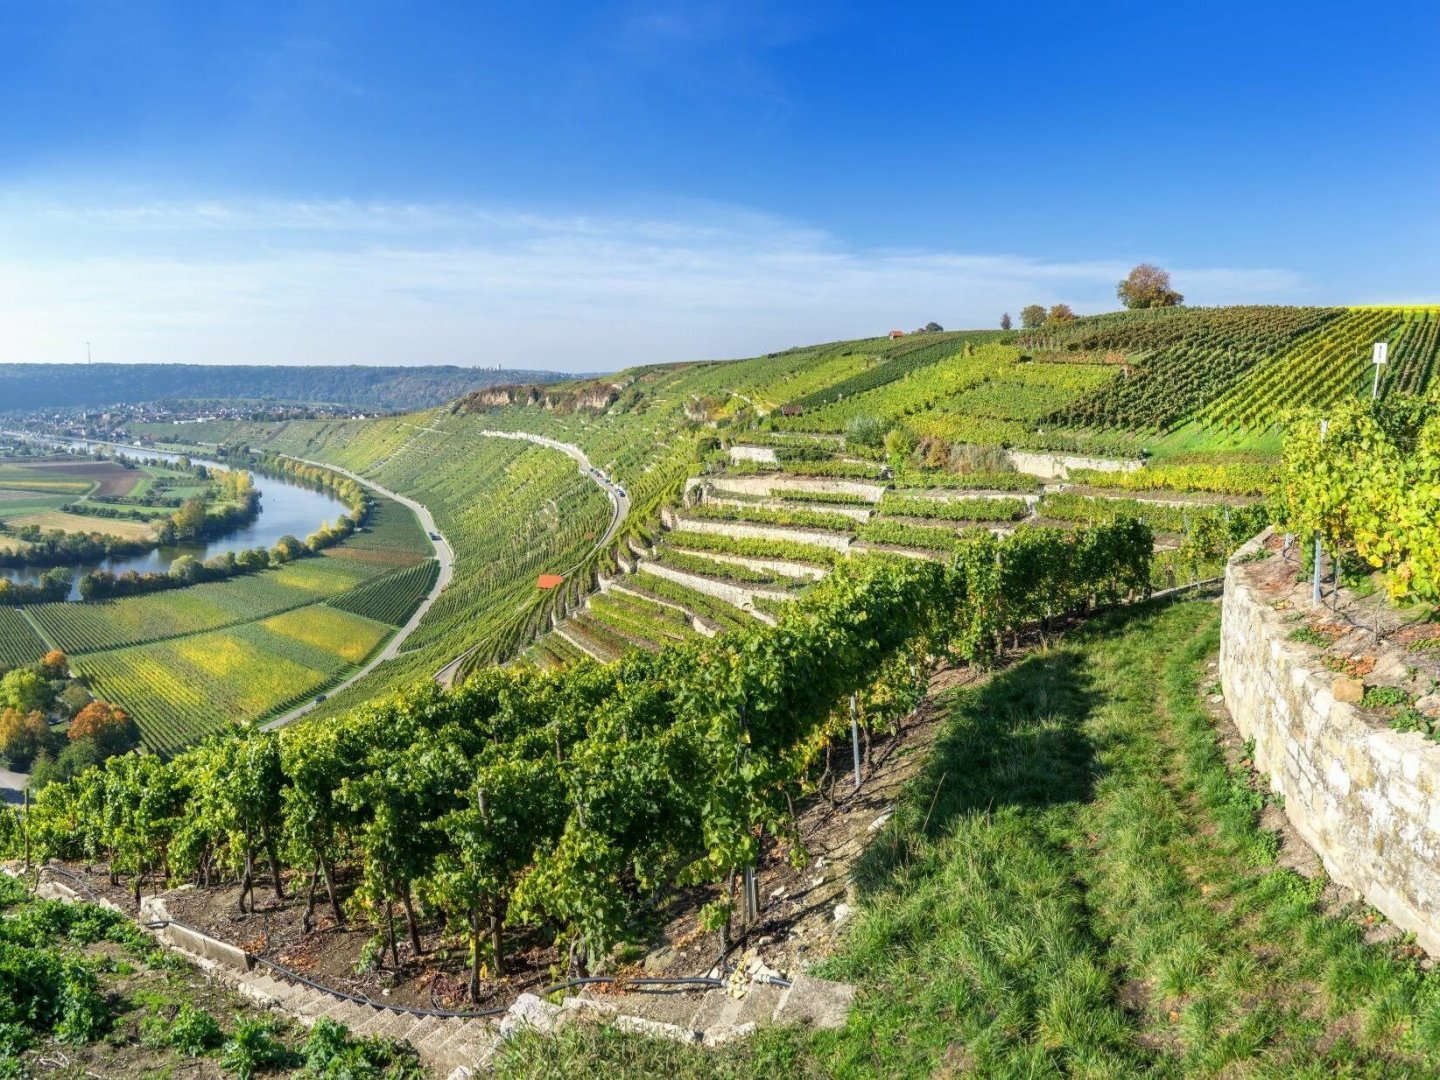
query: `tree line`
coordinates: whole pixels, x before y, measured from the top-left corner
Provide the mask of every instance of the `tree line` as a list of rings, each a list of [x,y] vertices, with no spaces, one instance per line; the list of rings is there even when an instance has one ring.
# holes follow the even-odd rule
[[[423,924],[469,941],[471,996],[478,994],[482,963],[504,972],[508,933],[518,927],[549,937],[581,970],[594,964],[656,904],[686,884],[725,883],[756,862],[765,838],[799,852],[794,800],[834,782],[831,749],[848,731],[851,694],[865,733],[895,729],[921,698],[929,665],[945,656],[984,665],[997,655],[1005,634],[1147,592],[1153,536],[1141,522],[1126,520],[1081,530],[1032,529],[1002,538],[971,536],[947,565],[872,554],[850,559],[784,610],[778,621],[601,665],[585,660],[556,673],[523,666],[483,669],[451,693],[426,682],[333,720],[270,732],[252,728],[226,733],[168,760],[130,753],[41,792],[26,818],[0,829],[39,858],[103,860],[139,894],[144,882],[239,883],[239,906],[249,910],[264,879],[277,896],[304,882],[307,927],[322,903],[337,922],[364,920],[374,931],[371,960],[400,965],[402,938],[418,954]],[[729,926],[731,889],[702,913],[711,929]]]
[[[1116,285],[1116,296],[1128,310],[1180,306],[1185,298],[1172,288],[1170,273],[1153,264],[1143,263],[1133,268],[1124,280]],[[1059,303],[1047,308],[1041,304],[1030,304],[1021,310],[1021,324],[1023,329],[1034,329],[1073,321],[1077,316],[1068,304]],[[1001,316],[1000,325],[1002,330],[1012,330],[1013,322],[1007,311]]]
[[[271,548],[258,547],[237,552],[227,551],[203,561],[186,554],[174,560],[166,571],[143,573],[131,570],[117,574],[104,569],[82,575],[78,586],[82,600],[96,600],[139,595],[255,573],[283,565],[341,543],[367,522],[373,505],[364,487],[334,471],[306,464],[278,455],[268,455],[258,458],[258,465],[264,472],[282,476],[335,495],[350,508],[332,524],[324,523],[303,542],[291,535],[282,536]],[[249,479],[247,470],[228,470],[221,475]],[[258,501],[258,494],[251,488],[248,495]]]

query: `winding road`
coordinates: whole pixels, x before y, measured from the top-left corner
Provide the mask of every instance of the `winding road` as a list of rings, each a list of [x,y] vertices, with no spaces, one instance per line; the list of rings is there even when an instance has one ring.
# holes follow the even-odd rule
[[[415,513],[435,552],[439,570],[435,583],[410,618],[389,640],[384,648],[370,659],[364,666],[331,689],[328,693],[338,693],[357,683],[382,663],[397,656],[401,645],[415,630],[424,616],[453,579],[454,557],[450,543],[439,531],[429,510],[424,505],[344,468],[331,464],[285,455],[294,460],[336,472],[407,507]],[[315,708],[319,701],[313,700],[263,725],[265,730],[275,730],[292,722]]]
[[[419,502],[383,486],[375,481],[332,463],[301,458],[286,453],[290,459],[340,474],[373,491],[404,505],[415,513],[434,550],[440,568],[435,583],[407,622],[390,637],[384,648],[369,659],[362,667],[329,690],[326,696],[348,689],[372,672],[376,667],[398,655],[402,646],[454,578],[454,552],[448,540],[439,530],[429,509]],[[532,433],[486,430],[478,432],[481,436],[526,441],[564,453],[576,461],[581,473],[606,492],[613,505],[610,526],[590,552],[601,550],[611,541],[630,512],[631,504],[626,492],[593,467],[586,454],[577,446]],[[313,700],[263,724],[265,731],[284,727],[314,709],[319,702]],[[461,654],[435,674],[434,679],[443,686],[450,687],[464,662],[477,646]],[[110,442],[101,444],[143,452],[154,448]],[[34,438],[21,432],[5,433]],[[565,577],[574,571],[573,567],[565,570]]]
[[[524,432],[504,432],[485,429],[477,433],[484,436],[526,441],[564,453],[578,462],[580,472],[603,489],[612,502],[612,518],[609,527],[587,556],[604,548],[615,535],[629,514],[631,505],[628,495],[620,486],[613,483],[590,463],[587,455],[579,447],[542,436]],[[443,687],[452,686],[463,664],[479,645],[466,651],[439,670],[433,678]],[[568,576],[576,567],[570,567],[563,576]]]

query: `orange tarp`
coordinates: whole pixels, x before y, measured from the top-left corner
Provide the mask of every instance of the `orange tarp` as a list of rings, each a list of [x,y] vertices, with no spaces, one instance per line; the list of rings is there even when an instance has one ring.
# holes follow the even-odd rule
[[[537,580],[537,588],[543,590],[553,589],[563,583],[564,577],[560,575],[550,574],[540,574]]]

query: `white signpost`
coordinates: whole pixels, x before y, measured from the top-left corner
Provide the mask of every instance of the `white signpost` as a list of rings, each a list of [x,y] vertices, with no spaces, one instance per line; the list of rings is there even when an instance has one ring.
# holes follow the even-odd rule
[[[1380,380],[1381,366],[1388,361],[1388,342],[1375,342],[1373,348],[1373,362],[1375,370],[1372,392],[1372,398],[1378,397],[1378,385]]]

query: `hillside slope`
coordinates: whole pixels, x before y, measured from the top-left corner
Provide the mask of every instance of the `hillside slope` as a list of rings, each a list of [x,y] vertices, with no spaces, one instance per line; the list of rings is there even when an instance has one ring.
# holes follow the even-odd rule
[[[481,387],[517,381],[564,379],[556,372],[429,366],[406,367],[161,364],[90,364],[0,363],[0,411],[26,411],[50,408],[96,408],[119,403],[139,403],[170,399],[229,399],[341,405],[362,408],[407,410],[431,407]]]
[[[660,539],[659,510],[678,501],[684,477],[716,469],[729,442],[780,447],[790,473],[876,475],[894,466],[920,470],[908,483],[944,487],[943,473],[972,468],[998,447],[1129,457],[1148,451],[1185,475],[1183,487],[1246,496],[1259,492],[1284,408],[1368,390],[1368,340],[1386,334],[1395,342],[1382,391],[1423,389],[1433,381],[1440,344],[1440,309],[1238,308],[1121,311],[1027,331],[965,331],[828,343],[741,360],[659,365],[563,383],[498,386],[472,391],[444,408],[384,420],[138,425],[133,434],[160,444],[243,447],[271,450],[346,467],[427,504],[457,552],[457,580],[398,658],[323,710],[335,713],[372,693],[428,675],[469,649],[478,665],[513,656],[538,638],[547,642],[537,661],[615,655],[633,641],[667,640],[665,597],[649,592],[605,601],[608,617],[546,633],[580,606],[600,575],[611,575]],[[605,499],[556,452],[480,438],[481,429],[526,431],[576,445],[628,491],[633,509],[626,530],[607,554],[587,559],[588,545],[604,531]],[[734,616],[690,591],[667,610],[714,629]],[[558,593],[537,595],[533,581],[543,571],[569,574]],[[927,536],[912,515],[907,541]],[[1244,389],[1262,382],[1275,388],[1259,395]],[[694,550],[670,558],[694,565]],[[684,584],[662,586],[674,599]]]

